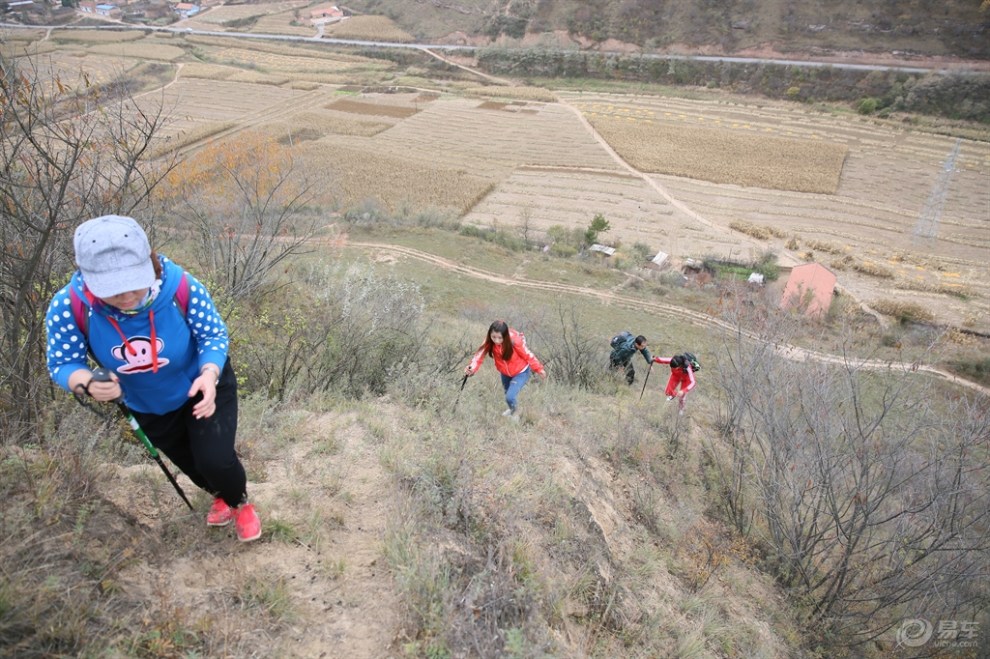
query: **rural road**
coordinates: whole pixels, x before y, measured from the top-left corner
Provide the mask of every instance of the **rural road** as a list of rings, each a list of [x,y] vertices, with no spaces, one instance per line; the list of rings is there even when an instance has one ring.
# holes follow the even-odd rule
[[[700,327],[737,333],[754,342],[763,342],[763,337],[710,315],[690,309],[664,303],[638,299],[598,289],[519,277],[508,277],[453,261],[439,256],[411,248],[384,243],[358,242],[348,241],[345,246],[391,253],[425,262],[446,271],[502,285],[544,291],[555,294],[570,294],[596,299],[607,305],[616,305],[631,309],[657,312],[677,317]],[[990,397],[990,389],[979,384],[956,376],[944,370],[929,365],[879,360],[851,361],[846,357],[787,344],[778,344],[773,347],[777,354],[786,359],[799,362],[808,361],[839,365],[851,365],[861,370],[897,372],[906,375],[912,373],[930,374]]]
[[[453,52],[469,54],[482,48],[471,45],[411,43],[331,38],[322,36],[322,27],[311,36],[307,36],[204,30],[182,27],[163,27],[128,24],[114,21],[110,24],[95,26],[53,25],[27,25],[0,22],[0,29],[25,29],[49,31],[53,29],[114,31],[119,30],[136,30],[166,32],[217,37],[226,37],[242,39],[308,43],[322,43],[333,45]],[[946,66],[938,62],[925,65],[885,64],[823,60],[680,54],[658,53],[638,53],[638,57],[645,59],[674,60],[748,64],[768,64],[792,67],[817,68],[831,68],[843,70],[874,71],[913,73],[958,74],[985,73],[990,71],[990,63],[976,62],[961,62]],[[603,55],[624,55],[628,53],[601,50],[592,52]]]

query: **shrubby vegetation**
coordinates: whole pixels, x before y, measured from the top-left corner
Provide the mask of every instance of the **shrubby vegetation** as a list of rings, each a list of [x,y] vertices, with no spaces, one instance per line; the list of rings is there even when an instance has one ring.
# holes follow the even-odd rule
[[[478,52],[479,66],[494,74],[555,78],[594,78],[608,80],[637,81],[656,84],[706,86],[743,94],[760,94],[770,98],[809,101],[842,101],[855,103],[861,112],[883,110],[918,113],[990,123],[990,74],[926,74],[876,71],[868,72],[829,68],[790,67],[786,65],[696,61],[639,55],[605,54],[581,51],[487,48]]]

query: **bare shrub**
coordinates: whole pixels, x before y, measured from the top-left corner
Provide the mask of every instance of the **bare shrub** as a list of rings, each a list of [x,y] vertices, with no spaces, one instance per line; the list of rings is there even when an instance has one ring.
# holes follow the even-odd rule
[[[107,213],[132,214],[145,206],[151,193],[171,165],[167,160],[150,166],[146,157],[165,121],[161,107],[134,113],[124,79],[101,88],[90,86],[85,78],[65,80],[54,71],[40,70],[31,59],[0,59],[0,194],[3,199],[3,219],[0,223],[0,435],[5,441],[22,439],[20,424],[33,422],[39,417],[48,384],[44,355],[44,306],[73,270],[71,236],[78,223]]]
[[[745,221],[732,221],[729,225],[730,228],[760,240],[769,240],[773,234],[767,227],[758,226]]]
[[[899,322],[904,323],[910,322],[923,323],[932,322],[934,319],[934,314],[924,307],[917,303],[911,302],[905,302],[885,299],[873,301],[870,305],[872,308],[880,313],[896,318]]]
[[[841,247],[825,241],[815,240],[808,240],[806,243],[807,247],[813,250],[835,255],[842,255],[844,252]]]
[[[558,303],[554,310],[553,319],[538,325],[534,335],[539,338],[541,346],[539,356],[555,380],[568,385],[588,390],[598,390],[605,380],[603,376],[608,362],[607,354],[600,338],[592,335],[582,327],[575,308]]]
[[[203,149],[191,160],[173,171],[163,197],[181,224],[198,234],[195,252],[197,261],[209,279],[220,289],[215,295],[242,301],[267,283],[273,270],[291,256],[307,251],[305,245],[317,230],[317,216],[303,214],[310,197],[310,185],[296,173],[290,154],[273,140],[256,136],[252,139],[241,136],[236,145],[226,142]]]
[[[710,457],[721,476],[721,500],[731,522],[765,549],[765,566],[795,595],[810,626],[821,629],[837,644],[854,648],[878,638],[910,612],[925,611],[930,618],[956,619],[973,615],[986,605],[974,580],[986,567],[990,514],[990,423],[985,400],[943,396],[932,382],[864,370],[855,359],[838,366],[776,359],[772,346],[780,340],[774,328],[787,326],[775,317],[766,322],[766,340],[754,342],[738,334],[726,341],[720,382],[722,413],[732,452],[711,451]]]
[[[401,376],[404,370],[424,359],[428,349],[421,336],[427,331],[421,320],[423,301],[415,284],[373,274],[371,270],[357,266],[349,268],[331,268],[315,265],[297,272],[301,285],[292,296],[287,288],[282,296],[267,296],[260,306],[249,308],[229,321],[237,343],[242,336],[250,337],[251,351],[245,351],[247,381],[265,389],[269,395],[280,400],[295,390],[304,393],[335,391],[359,397],[366,393],[383,394],[393,379]],[[450,368],[449,364],[434,364],[435,369]]]
[[[894,277],[894,273],[889,269],[876,263],[865,261],[857,261],[852,264],[852,268],[858,272],[877,278],[890,279]]]

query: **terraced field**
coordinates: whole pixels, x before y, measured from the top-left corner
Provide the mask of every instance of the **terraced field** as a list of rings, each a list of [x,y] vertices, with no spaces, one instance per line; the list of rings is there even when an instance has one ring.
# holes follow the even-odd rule
[[[604,238],[628,246],[639,242],[678,259],[711,255],[751,258],[772,250],[784,265],[815,259],[837,272],[840,286],[868,303],[921,303],[942,321],[990,332],[990,142],[954,138],[900,124],[816,109],[811,106],[696,92],[693,99],[658,95],[555,92],[538,101],[537,88],[514,100],[511,96],[472,97],[478,82],[439,85],[391,62],[284,43],[238,41],[191,35],[152,37],[126,32],[121,43],[108,43],[106,32],[90,37],[75,34],[60,42],[50,57],[60,75],[81,71],[99,82],[148,60],[175,68],[175,81],[140,97],[139,108],[150,109],[163,102],[172,117],[169,136],[193,136],[182,152],[256,128],[291,144],[302,171],[321,184],[324,200],[347,207],[370,202],[391,209],[442,208],[479,227],[525,225],[540,232],[555,225],[584,229],[601,212],[613,228]],[[300,5],[288,1],[279,5],[220,7],[196,19],[206,26],[266,16],[287,20]],[[934,227],[921,221],[937,187],[946,193]],[[404,76],[425,81],[421,90],[388,86],[388,81]],[[950,173],[942,171],[957,142],[959,151]]]

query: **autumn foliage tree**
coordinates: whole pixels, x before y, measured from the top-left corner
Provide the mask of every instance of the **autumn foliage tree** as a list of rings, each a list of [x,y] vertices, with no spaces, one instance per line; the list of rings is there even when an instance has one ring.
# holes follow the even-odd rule
[[[161,191],[161,198],[177,220],[178,227],[196,235],[196,258],[204,272],[219,289],[218,294],[229,296],[233,300],[243,300],[261,288],[272,272],[289,257],[304,251],[306,242],[316,233],[318,218],[305,212],[310,198],[310,185],[294,165],[290,149],[261,133],[247,132],[228,140],[207,145],[189,157],[171,173]]]

